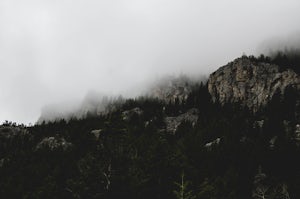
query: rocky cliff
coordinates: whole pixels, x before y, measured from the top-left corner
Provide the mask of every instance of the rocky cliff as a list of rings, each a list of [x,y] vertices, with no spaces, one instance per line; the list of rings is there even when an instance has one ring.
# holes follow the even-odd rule
[[[149,96],[163,100],[167,102],[171,102],[174,103],[178,99],[181,103],[184,99],[185,101],[192,90],[193,86],[198,83],[184,75],[177,77],[167,77],[160,82],[151,89]]]
[[[213,101],[219,101],[222,105],[228,102],[233,103],[240,103],[243,105],[247,106],[255,112],[263,105],[266,105],[272,98],[276,92],[283,94],[287,87],[292,87],[300,90],[300,77],[292,70],[288,69],[281,72],[279,66],[267,63],[261,63],[253,61],[244,55],[243,57],[237,59],[220,68],[210,75],[208,82],[208,89]]]

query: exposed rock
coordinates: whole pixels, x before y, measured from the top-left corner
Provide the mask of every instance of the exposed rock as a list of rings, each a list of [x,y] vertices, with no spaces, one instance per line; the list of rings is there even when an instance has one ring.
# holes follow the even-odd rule
[[[140,116],[141,115],[143,114],[143,110],[141,110],[141,109],[137,107],[130,110],[127,110],[122,112],[122,119],[126,121],[130,120],[135,114]]]
[[[258,120],[260,121],[255,121],[253,125],[254,128],[262,129],[262,128],[264,124],[264,120]]]
[[[148,127],[153,121],[153,119],[150,120],[145,122],[144,127]]]
[[[72,143],[68,142],[63,138],[53,137],[47,137],[45,138],[37,144],[36,149],[36,151],[44,150],[55,151],[59,150],[66,151],[68,150],[72,147]]]
[[[96,139],[97,141],[99,139],[102,129],[97,129],[93,130],[90,132],[93,136],[94,134],[94,136]]]
[[[212,150],[212,147],[220,144],[221,138],[218,138],[214,140],[205,144],[204,146],[207,150],[211,151],[209,150]]]
[[[193,125],[195,125],[198,119],[198,113],[199,113],[198,109],[194,108],[187,111],[187,112],[176,117],[167,117],[165,118],[166,128],[167,132],[175,133],[179,125],[184,121],[189,122]]]
[[[174,77],[167,78],[154,88],[152,90],[150,93],[151,96],[165,101],[174,103],[178,99],[179,102],[186,100],[189,94],[192,90],[192,86],[196,83],[191,80],[192,79],[185,77],[187,76],[179,76],[181,77],[173,78]]]
[[[276,142],[278,137],[276,136],[275,136],[271,138],[269,142],[269,147],[272,149],[274,149],[275,145]]]
[[[300,124],[297,124],[295,128],[295,139],[298,145],[300,144]]]
[[[290,86],[299,90],[300,88],[300,78],[293,70],[287,70],[280,73],[279,66],[266,63],[255,63],[245,56],[237,59],[220,68],[210,75],[208,82],[208,89],[212,97],[212,101],[219,101],[222,105],[228,102],[233,103],[237,102],[248,107],[255,112],[263,105],[266,105],[277,91],[283,94],[286,88]]]

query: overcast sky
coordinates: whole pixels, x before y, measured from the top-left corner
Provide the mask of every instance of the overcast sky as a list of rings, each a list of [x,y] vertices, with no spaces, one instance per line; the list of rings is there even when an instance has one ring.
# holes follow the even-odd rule
[[[82,99],[88,91],[94,90],[99,92],[111,94],[125,93],[136,94],[137,90],[147,82],[167,74],[174,75],[182,73],[189,74],[208,74],[222,65],[243,54],[258,54],[258,47],[265,41],[281,39],[287,39],[292,35],[298,35],[300,28],[300,0],[294,0],[145,0],[0,0],[0,122],[7,120],[26,123],[33,123],[37,120],[44,105]]]

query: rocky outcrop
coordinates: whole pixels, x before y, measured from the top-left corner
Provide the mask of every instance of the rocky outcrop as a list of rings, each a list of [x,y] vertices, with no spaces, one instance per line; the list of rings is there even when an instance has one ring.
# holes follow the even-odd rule
[[[208,89],[212,97],[212,101],[218,101],[222,104],[228,103],[239,103],[248,107],[255,112],[263,105],[265,105],[269,102],[276,92],[283,94],[286,88],[289,87],[300,89],[300,78],[293,70],[287,70],[282,72],[279,70],[279,66],[266,63],[256,63],[251,61],[248,57],[244,56],[237,59],[220,68],[210,75],[208,82]]]
[[[199,113],[198,109],[192,108],[194,109],[191,109],[185,113],[182,114],[176,117],[167,117],[165,118],[166,128],[167,132],[175,133],[179,125],[183,122],[189,122],[193,125],[195,125],[198,119],[198,113]]]
[[[216,146],[220,144],[221,138],[218,138],[214,140],[205,144],[204,147],[205,148],[209,151],[211,151],[212,150],[214,146]]]
[[[138,115],[139,116],[143,114],[143,110],[138,107],[128,110],[122,112],[122,119],[126,121],[129,121],[134,115]]]
[[[97,141],[98,140],[101,134],[102,130],[103,129],[95,129],[90,132],[94,137]]]
[[[69,150],[72,146],[72,143],[68,142],[63,138],[54,137],[50,136],[52,137],[47,137],[42,140],[38,143],[36,147],[36,151],[41,151],[45,150],[50,151],[65,151]]]
[[[180,102],[187,99],[188,96],[191,92],[193,87],[196,83],[189,78],[185,76],[181,76],[176,78],[172,77],[167,78],[163,80],[150,91],[150,96],[157,98],[164,101],[169,102],[175,103],[176,99]]]

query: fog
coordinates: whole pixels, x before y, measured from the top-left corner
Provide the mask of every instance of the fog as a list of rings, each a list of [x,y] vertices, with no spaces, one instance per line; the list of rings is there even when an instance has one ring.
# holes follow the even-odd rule
[[[289,54],[298,54],[296,55],[300,56],[300,31],[299,31],[292,33],[283,37],[275,37],[267,39],[259,45],[257,52],[260,52],[264,54],[273,57],[271,56],[276,55],[276,53],[281,52],[288,55]]]
[[[94,91],[112,95],[121,94],[128,97],[138,95],[149,83],[166,75],[190,74],[197,75],[206,75],[235,58],[244,54],[258,54],[265,50],[271,41],[289,41],[290,35],[299,35],[300,27],[300,0],[294,0],[226,0],[150,0],[81,0],[0,0],[0,121],[9,120],[21,123],[34,123],[38,118],[42,108],[49,104],[62,103],[70,104],[76,101],[81,101],[88,92]]]

